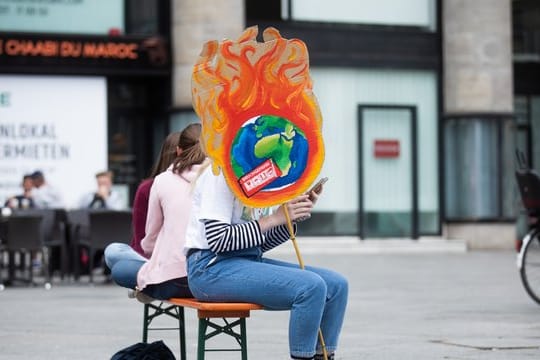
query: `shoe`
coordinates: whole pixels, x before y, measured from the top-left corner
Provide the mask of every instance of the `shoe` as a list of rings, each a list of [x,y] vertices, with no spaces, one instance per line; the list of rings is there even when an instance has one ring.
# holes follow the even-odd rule
[[[140,302],[144,304],[148,304],[154,301],[155,299],[146,294],[141,291],[137,289],[135,291],[135,298]]]
[[[314,358],[314,360],[323,360],[324,358],[323,354],[316,354]],[[328,360],[334,360],[334,354],[332,353],[330,354],[328,354]]]
[[[136,290],[132,289],[129,289],[128,292],[128,298],[135,298],[136,294]]]
[[[134,298],[138,300],[140,302],[144,304],[148,304],[156,300],[148,295],[137,289],[129,289],[128,292],[128,298]]]

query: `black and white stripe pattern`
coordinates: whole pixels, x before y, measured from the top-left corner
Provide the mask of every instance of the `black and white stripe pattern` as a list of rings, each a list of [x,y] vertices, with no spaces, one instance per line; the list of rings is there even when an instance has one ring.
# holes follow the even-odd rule
[[[262,246],[263,253],[264,252],[268,251],[277,246],[287,241],[290,237],[289,231],[287,225],[281,225],[271,229],[265,233],[265,241]],[[296,224],[293,224],[293,230],[296,234]]]
[[[245,249],[262,245],[264,237],[260,229],[259,224],[255,221],[232,225],[227,223],[215,220],[206,220],[205,223],[206,236],[210,250],[216,253]]]
[[[277,246],[286,241],[290,238],[287,227],[283,225],[272,228],[263,235],[257,221],[252,221],[240,224],[233,225],[223,222],[215,220],[205,220],[205,228],[206,236],[210,250],[217,253],[245,249],[258,246],[261,246],[263,251],[267,251]],[[296,223],[294,230],[296,233]]]

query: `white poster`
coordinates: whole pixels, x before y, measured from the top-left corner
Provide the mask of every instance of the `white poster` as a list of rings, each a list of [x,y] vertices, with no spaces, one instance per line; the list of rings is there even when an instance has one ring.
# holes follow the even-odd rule
[[[34,76],[0,75],[0,207],[9,196],[22,194],[21,184],[23,176],[38,170],[43,172],[47,183],[60,190],[66,208],[76,207],[82,195],[96,187],[95,173],[107,169],[107,122],[106,79],[100,77]]]

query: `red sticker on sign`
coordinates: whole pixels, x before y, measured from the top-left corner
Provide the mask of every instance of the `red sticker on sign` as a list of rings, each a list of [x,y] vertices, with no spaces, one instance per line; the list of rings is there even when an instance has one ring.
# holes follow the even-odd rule
[[[281,176],[281,172],[274,162],[270,159],[268,159],[248,173],[243,176],[239,179],[239,183],[243,191],[248,198],[253,195],[270,183]]]

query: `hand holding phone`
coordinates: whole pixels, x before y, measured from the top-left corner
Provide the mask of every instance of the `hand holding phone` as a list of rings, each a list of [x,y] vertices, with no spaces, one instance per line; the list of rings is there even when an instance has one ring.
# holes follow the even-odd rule
[[[323,177],[312,186],[307,193],[307,196],[308,194],[310,200],[313,201],[314,200],[313,195],[314,192],[317,196],[318,195],[322,192],[322,188],[324,184],[328,181],[328,177]]]
[[[308,195],[310,202],[311,200],[314,204],[315,203],[316,199],[315,195],[319,195],[322,192],[323,186],[328,180],[328,177],[324,177],[320,179],[307,191],[309,192],[305,193]],[[310,216],[300,218],[295,221],[299,222],[304,221],[308,219]]]

